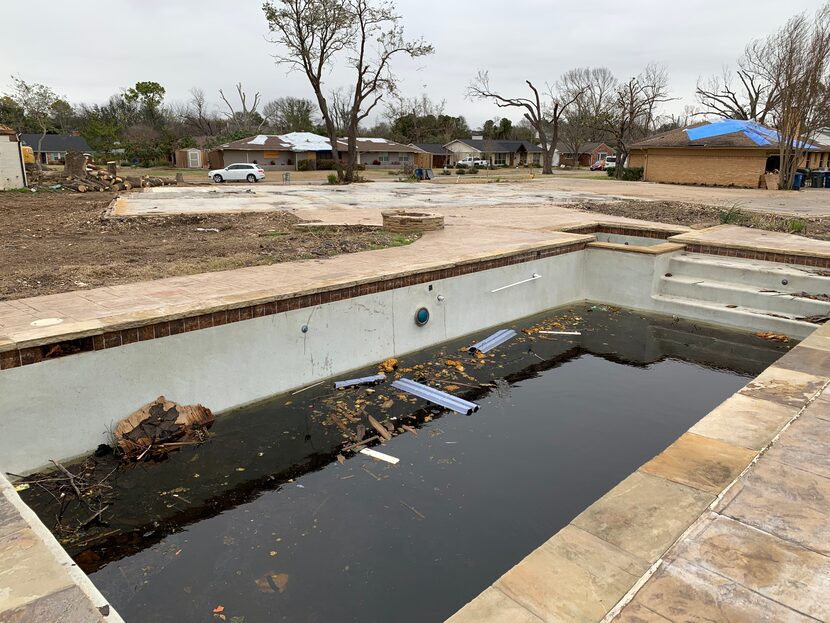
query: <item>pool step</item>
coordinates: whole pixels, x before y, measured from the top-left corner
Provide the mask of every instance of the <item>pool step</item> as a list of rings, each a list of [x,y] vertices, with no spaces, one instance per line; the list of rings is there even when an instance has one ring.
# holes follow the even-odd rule
[[[659,311],[677,315],[688,319],[727,325],[739,328],[779,333],[800,339],[805,337],[814,331],[817,325],[796,319],[797,314],[774,312],[763,309],[739,306],[732,308],[721,302],[715,302],[661,293],[657,293],[652,296]]]
[[[804,316],[830,314],[830,302],[816,300],[784,293],[783,289],[774,291],[770,289],[742,282],[728,282],[693,276],[671,273],[671,276],[661,276],[659,287],[660,293],[674,296],[720,304],[724,306],[731,305],[796,316]]]
[[[756,286],[762,289],[774,289],[789,293],[805,291],[812,293],[830,293],[830,277],[820,273],[819,269],[765,261],[723,257],[704,254],[681,253],[670,258],[668,273],[730,283],[737,283],[747,286]]]

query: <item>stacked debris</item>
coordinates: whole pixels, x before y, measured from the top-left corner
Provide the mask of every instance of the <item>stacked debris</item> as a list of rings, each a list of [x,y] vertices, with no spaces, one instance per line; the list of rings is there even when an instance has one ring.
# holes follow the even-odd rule
[[[208,430],[215,420],[211,411],[202,405],[180,405],[160,395],[156,400],[143,406],[128,417],[119,422],[114,432],[116,442],[126,461],[138,461],[148,456],[158,456],[178,447],[200,443],[208,438]]]
[[[40,171],[36,179],[38,185],[45,186],[54,186],[82,193],[89,192],[119,192],[139,188],[173,185],[178,184],[177,179],[151,176],[124,176],[118,174],[115,162],[108,162],[105,168],[100,167],[87,162],[87,157],[83,154],[71,152],[66,153],[64,171]]]

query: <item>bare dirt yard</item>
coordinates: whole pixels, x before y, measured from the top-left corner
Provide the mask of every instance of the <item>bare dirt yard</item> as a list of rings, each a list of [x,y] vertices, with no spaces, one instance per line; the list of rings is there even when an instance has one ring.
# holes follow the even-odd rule
[[[725,208],[686,202],[657,200],[651,201],[625,200],[610,202],[588,200],[569,204],[568,207],[589,212],[683,225],[695,228],[709,227],[721,224],[730,224],[766,230],[797,234],[823,240],[830,240],[830,217],[801,217],[742,210],[738,208]]]
[[[323,227],[304,230],[293,228],[302,219],[283,211],[251,213],[161,216],[120,219],[104,218],[103,213],[114,196],[109,193],[29,192],[1,192],[0,201],[0,301],[175,276],[310,258],[323,258],[339,254],[407,244],[417,238],[365,227]]]

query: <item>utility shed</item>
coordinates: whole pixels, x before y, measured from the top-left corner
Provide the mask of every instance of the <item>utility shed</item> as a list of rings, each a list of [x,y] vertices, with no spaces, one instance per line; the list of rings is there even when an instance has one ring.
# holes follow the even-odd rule
[[[0,190],[22,188],[26,186],[26,180],[21,147],[17,134],[13,129],[0,125]]]
[[[713,122],[704,122],[685,128],[672,130],[632,145],[629,161],[629,167],[644,167],[644,181],[696,185],[758,188],[765,173],[776,171],[780,168],[778,134],[773,130],[754,122],[737,120],[721,120]]]

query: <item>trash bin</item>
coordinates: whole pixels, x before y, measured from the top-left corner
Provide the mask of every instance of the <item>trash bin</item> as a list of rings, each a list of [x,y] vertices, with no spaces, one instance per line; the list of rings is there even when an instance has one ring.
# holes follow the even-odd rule
[[[796,173],[794,177],[793,190],[800,190],[802,186],[804,179],[804,173]]]
[[[821,172],[815,171],[810,173],[811,179],[811,188],[819,188],[823,187],[824,179],[824,174]]]
[[[415,177],[420,180],[424,179],[424,169],[422,168],[416,168],[415,171]]]

